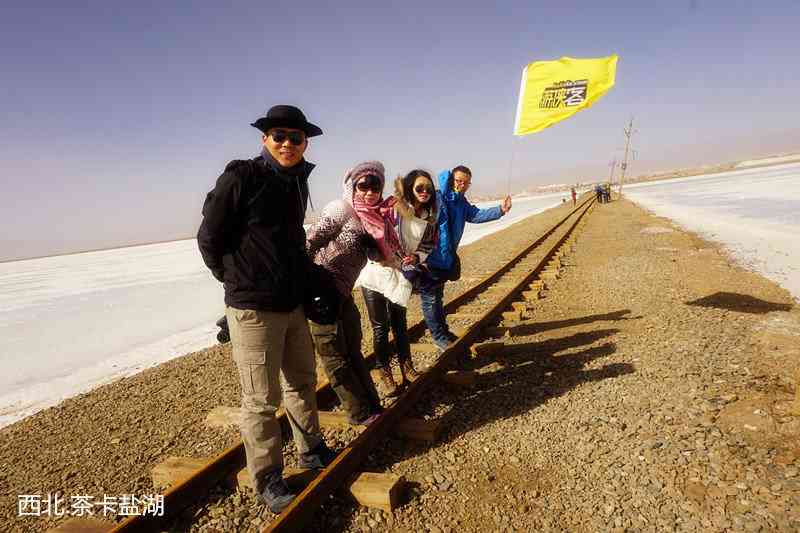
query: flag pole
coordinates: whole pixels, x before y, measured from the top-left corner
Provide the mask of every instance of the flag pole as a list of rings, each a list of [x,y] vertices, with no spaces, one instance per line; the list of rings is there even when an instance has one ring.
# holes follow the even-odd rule
[[[511,147],[511,152],[509,166],[508,170],[507,185],[507,196],[510,196],[512,175],[513,173],[513,166],[515,151],[515,142],[516,136],[512,136]]]
[[[520,121],[521,114],[524,98],[525,88],[526,84],[525,84],[528,68],[527,64],[522,71],[518,96],[518,100],[515,112],[514,125],[514,129],[512,133],[511,150],[507,182],[507,196],[510,196],[511,185],[511,181],[513,170],[513,166],[515,151],[515,144]]]

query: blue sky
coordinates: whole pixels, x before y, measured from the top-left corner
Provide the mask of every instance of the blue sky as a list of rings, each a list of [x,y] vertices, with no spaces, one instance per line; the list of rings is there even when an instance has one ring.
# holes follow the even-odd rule
[[[312,197],[317,208],[338,195],[343,172],[359,160],[381,159],[393,175],[419,166],[433,171],[463,163],[473,168],[476,193],[506,189],[512,149],[514,153],[511,189],[606,176],[611,157],[621,156],[623,124],[633,114],[639,131],[634,139],[639,159],[631,165],[631,173],[800,149],[797,50],[800,2],[638,2],[508,2],[408,2],[234,2],[26,2],[0,8],[0,117],[0,177],[4,193],[0,197],[0,260],[4,259],[193,236],[204,196],[227,161],[257,153],[259,133],[248,125],[275,103],[298,104],[326,134],[313,140],[307,158],[319,165],[312,177]],[[518,139],[511,135],[520,75],[525,63],[564,56],[595,57],[618,53],[617,85],[593,107],[543,132]]]

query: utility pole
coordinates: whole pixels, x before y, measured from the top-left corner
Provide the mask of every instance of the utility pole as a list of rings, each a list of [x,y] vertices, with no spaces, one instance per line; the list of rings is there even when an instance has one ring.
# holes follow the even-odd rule
[[[613,177],[615,168],[617,163],[616,158],[614,158],[610,164],[609,163],[610,169],[609,184],[613,184]]]
[[[624,129],[624,133],[626,137],[626,145],[625,149],[624,160],[621,164],[621,175],[620,179],[619,194],[621,198],[625,174],[627,168],[630,145],[631,135],[635,132],[633,128],[633,117],[631,117],[628,126]]]

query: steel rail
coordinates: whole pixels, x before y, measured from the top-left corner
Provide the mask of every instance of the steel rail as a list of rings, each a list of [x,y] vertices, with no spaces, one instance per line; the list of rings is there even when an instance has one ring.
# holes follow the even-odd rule
[[[134,515],[115,525],[108,533],[159,532],[183,510],[198,502],[198,494],[206,493],[246,465],[243,442],[240,442],[223,451],[191,476],[174,485],[164,493],[164,516],[144,515]],[[540,245],[571,218],[582,210],[578,218],[582,218],[589,206],[595,201],[592,195],[551,227],[531,244],[526,246],[505,264],[476,284],[455,297],[444,305],[445,311],[448,315],[458,307],[479,295],[507,272],[519,261]],[[313,487],[321,486],[313,494],[327,488],[329,493],[336,486],[322,479],[329,468],[339,463],[340,453],[336,460],[313,481],[273,523],[284,524],[283,516],[290,512],[295,515],[294,504]],[[316,388],[318,406],[323,407],[332,405],[335,400],[335,396],[327,381],[323,381]],[[423,319],[408,327],[409,338],[418,338],[424,333],[425,325]],[[404,392],[404,397],[412,393],[417,396],[415,384],[420,382],[429,383],[428,371]],[[368,427],[385,427],[385,413]],[[282,424],[286,424],[285,415],[281,409],[277,418]],[[503,301],[510,298],[518,291],[514,288]],[[457,340],[448,352],[452,351],[461,344]],[[374,352],[364,357],[369,361],[375,357]],[[399,420],[400,415],[390,415],[392,421]],[[346,464],[350,463],[353,459],[346,459]],[[472,325],[467,332],[473,331]],[[264,531],[273,531],[269,528]]]
[[[571,226],[537,265],[497,302],[464,332],[444,351],[435,364],[410,385],[406,391],[355,439],[342,450],[331,464],[319,473],[279,516],[263,529],[261,533],[298,532],[309,523],[314,512],[334,490],[346,482],[373,447],[395,426],[426,390],[438,381],[458,355],[468,349],[480,334],[480,330],[501,314],[511,303],[519,292],[538,276],[593,205],[590,200]],[[523,258],[521,253],[511,263]]]

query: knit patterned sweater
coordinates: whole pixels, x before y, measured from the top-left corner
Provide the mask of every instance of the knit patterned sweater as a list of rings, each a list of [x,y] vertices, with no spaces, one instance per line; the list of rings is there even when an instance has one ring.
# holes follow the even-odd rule
[[[343,199],[332,201],[324,207],[319,218],[307,231],[307,252],[314,262],[327,270],[333,276],[336,287],[343,296],[348,297],[352,294],[355,281],[369,258],[379,253],[374,248],[374,241],[366,231],[352,206],[353,184],[347,177],[344,183]]]

